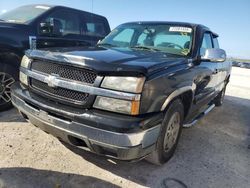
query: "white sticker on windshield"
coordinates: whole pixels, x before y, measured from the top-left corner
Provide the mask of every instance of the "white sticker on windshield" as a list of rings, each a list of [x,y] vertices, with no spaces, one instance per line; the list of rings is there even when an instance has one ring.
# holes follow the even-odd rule
[[[47,6],[43,6],[39,5],[34,8],[49,10],[47,9],[49,9],[51,8]]]
[[[170,26],[169,31],[174,32],[180,32],[191,33],[192,32],[192,28],[186,27],[171,27]]]

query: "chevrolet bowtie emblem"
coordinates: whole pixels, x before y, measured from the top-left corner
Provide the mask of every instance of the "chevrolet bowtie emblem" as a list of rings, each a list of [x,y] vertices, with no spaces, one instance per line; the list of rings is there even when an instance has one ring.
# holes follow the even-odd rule
[[[56,84],[56,80],[58,76],[59,78],[59,75],[53,74],[54,75],[49,75],[47,80],[48,86],[53,88],[57,87]]]

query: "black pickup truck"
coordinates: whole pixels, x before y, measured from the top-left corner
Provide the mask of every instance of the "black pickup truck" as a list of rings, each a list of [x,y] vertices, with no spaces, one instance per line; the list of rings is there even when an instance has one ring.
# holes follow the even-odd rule
[[[95,45],[99,40],[104,38],[110,31],[110,27],[106,18],[98,15],[82,11],[60,6],[38,5],[26,5],[0,15],[0,110],[5,110],[11,107],[10,86],[18,79],[20,63],[25,51],[30,48],[39,48],[75,46]]]
[[[19,110],[25,119],[29,120],[32,124],[53,135],[62,141],[98,154],[129,161],[137,160],[145,158],[156,164],[162,164],[171,158],[176,148],[183,127],[190,127],[200,118],[210,111],[213,107],[222,105],[227,84],[230,78],[231,64],[225,61],[226,57],[225,51],[219,48],[218,35],[203,25],[186,23],[170,22],[134,22],[120,25],[95,47],[67,48],[44,50],[29,50],[23,58],[20,70],[20,83],[13,84],[12,91],[12,102]]]

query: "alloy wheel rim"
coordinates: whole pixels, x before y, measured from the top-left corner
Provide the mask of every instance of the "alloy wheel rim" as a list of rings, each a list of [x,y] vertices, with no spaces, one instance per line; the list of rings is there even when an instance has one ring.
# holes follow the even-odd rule
[[[166,152],[170,150],[175,144],[177,139],[180,127],[180,114],[177,112],[175,112],[170,119],[169,123],[168,124],[164,139],[164,151]]]
[[[0,72],[0,102],[3,103],[7,103],[11,101],[11,92],[10,88],[11,86],[15,81],[15,79],[10,75],[6,73],[2,72]]]

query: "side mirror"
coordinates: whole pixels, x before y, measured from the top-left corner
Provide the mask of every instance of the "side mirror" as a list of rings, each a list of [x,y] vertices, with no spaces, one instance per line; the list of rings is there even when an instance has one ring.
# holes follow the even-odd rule
[[[50,23],[46,22],[41,22],[43,23],[40,23],[39,31],[41,35],[50,35],[51,31],[51,28]]]
[[[210,48],[212,49],[207,49],[206,48],[205,53],[202,57],[201,55],[201,61],[205,61],[218,62],[224,62],[226,59],[226,52],[222,49],[218,49]]]
[[[40,23],[40,34],[48,36],[62,36],[63,30],[62,24],[60,20],[53,18],[51,18],[49,22],[46,22]]]

